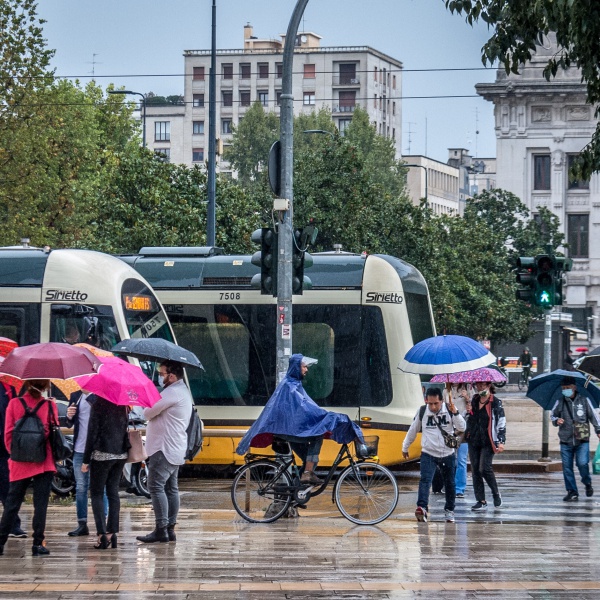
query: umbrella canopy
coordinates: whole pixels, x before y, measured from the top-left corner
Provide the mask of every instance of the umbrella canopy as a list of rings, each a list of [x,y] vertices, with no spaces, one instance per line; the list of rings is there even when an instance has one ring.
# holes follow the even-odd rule
[[[15,388],[17,392],[22,388],[23,382],[19,379],[12,376],[6,375],[0,375],[0,382],[4,383]],[[4,358],[0,357],[0,372],[4,361]]]
[[[121,354],[134,357],[140,360],[160,361],[167,360],[181,363],[187,366],[203,369],[203,367],[195,354],[173,343],[163,339],[157,338],[132,338],[124,340],[113,347],[111,351],[116,354]]]
[[[485,367],[473,370],[447,374],[438,374],[433,376],[430,381],[432,383],[451,383],[455,384],[462,383],[486,382],[499,383],[506,382],[506,378],[501,372],[493,368]]]
[[[146,407],[152,407],[160,398],[160,394],[152,382],[143,372],[141,368],[116,357],[99,357],[102,364],[97,374],[80,378],[78,382],[81,387],[102,397],[115,404]]]
[[[100,363],[97,358],[84,348],[77,348],[65,343],[47,342],[16,348],[5,358],[0,370],[0,374],[11,375],[21,380],[42,379],[67,379],[96,373]]]
[[[398,366],[400,370],[411,373],[424,374],[447,374],[467,371],[483,367],[495,362],[496,358],[482,344],[468,337],[455,335],[444,335],[425,339],[415,345],[405,356]]]
[[[87,343],[77,343],[73,346],[86,349],[94,355],[100,357],[114,357],[113,353],[107,350],[102,349]]]
[[[579,347],[574,350],[577,352],[588,352],[589,348],[585,347]]]
[[[13,349],[18,347],[18,343],[9,338],[4,337],[0,337],[0,357],[6,357]]]
[[[573,366],[578,370],[584,373],[592,376],[596,378],[600,378],[600,346],[583,357],[576,360]]]
[[[530,380],[527,392],[527,396],[536,402],[546,410],[551,410],[556,402],[562,395],[561,383],[564,377],[571,377],[575,379],[577,388],[577,393],[589,397],[596,408],[600,407],[600,389],[593,384],[588,382],[588,378],[577,372],[559,369],[549,373],[541,374]]]

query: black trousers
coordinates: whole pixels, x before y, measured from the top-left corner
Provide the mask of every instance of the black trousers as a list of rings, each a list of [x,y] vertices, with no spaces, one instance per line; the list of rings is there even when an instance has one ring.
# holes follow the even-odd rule
[[[0,545],[4,545],[14,526],[15,519],[20,509],[30,482],[33,484],[33,497],[34,511],[32,523],[33,529],[33,545],[40,545],[45,537],[44,533],[45,529],[47,512],[51,488],[51,484],[54,474],[53,472],[44,472],[33,477],[10,482],[9,488],[0,524]]]
[[[119,492],[119,484],[126,459],[113,459],[104,461],[91,460],[90,467],[90,492],[92,509],[98,535],[119,532],[120,505]],[[105,488],[108,501],[108,519],[105,518],[104,507],[104,494]]]
[[[484,480],[489,486],[493,496],[497,496],[499,493],[495,475],[492,468],[492,464],[494,452],[490,444],[483,446],[475,446],[469,442],[469,455],[472,473],[474,491],[476,500],[481,501],[485,501],[485,493]]]
[[[0,502],[4,507],[7,497],[10,483],[9,480],[9,475],[8,458],[4,457],[0,457]],[[21,521],[19,515],[17,515],[14,522],[11,532],[17,529],[21,529]]]

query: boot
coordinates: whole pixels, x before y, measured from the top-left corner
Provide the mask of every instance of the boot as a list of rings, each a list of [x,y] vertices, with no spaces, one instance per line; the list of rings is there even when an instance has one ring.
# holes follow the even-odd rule
[[[87,536],[89,535],[89,530],[86,522],[84,521],[80,521],[78,526],[75,530],[68,532],[68,536],[72,537]]]
[[[136,539],[143,543],[158,543],[156,542],[164,543],[169,543],[169,538],[166,527],[159,527],[157,526],[154,531],[149,534],[145,536],[137,536]]]
[[[176,542],[175,525],[170,525],[167,527],[168,541],[171,542]]]

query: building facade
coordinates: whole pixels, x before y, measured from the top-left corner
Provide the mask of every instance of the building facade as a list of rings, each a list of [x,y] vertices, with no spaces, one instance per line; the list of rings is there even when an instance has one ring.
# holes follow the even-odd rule
[[[342,133],[351,121],[354,110],[359,106],[367,111],[379,134],[395,140],[398,158],[401,144],[401,62],[370,47],[321,47],[321,37],[311,32],[298,33],[294,58],[293,88],[294,114],[309,113],[324,107],[330,108],[336,125]],[[250,106],[258,100],[266,110],[279,113],[282,83],[285,35],[278,39],[259,39],[253,36],[253,28],[249,24],[244,27],[244,45],[242,49],[216,50],[216,135],[226,145],[231,139],[232,127],[238,124]],[[208,156],[210,50],[185,50],[184,55],[185,88],[183,107],[149,107],[146,114],[148,147],[168,154],[171,161],[188,165],[203,163]],[[229,171],[229,165],[221,160],[218,165],[220,172]]]
[[[595,173],[589,181],[574,181],[569,178],[569,167],[595,131],[597,122],[593,115],[593,108],[586,103],[586,89],[576,68],[561,71],[549,82],[544,79],[542,72],[547,60],[556,53],[557,47],[550,42],[539,49],[533,59],[521,69],[520,74],[507,76],[504,70],[498,70],[496,82],[476,85],[477,92],[487,100],[494,103],[497,145],[496,178],[497,187],[511,191],[523,201],[534,215],[543,206],[558,216],[568,244],[564,253],[573,259],[573,271],[567,275],[566,301],[562,310],[573,313],[573,327],[590,332],[590,343],[594,346],[600,344],[598,302],[600,291],[600,236],[591,234],[600,230],[600,179]]]

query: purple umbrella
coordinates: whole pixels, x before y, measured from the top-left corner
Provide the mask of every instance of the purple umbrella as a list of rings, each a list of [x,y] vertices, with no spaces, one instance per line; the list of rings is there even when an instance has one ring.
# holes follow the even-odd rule
[[[431,382],[434,383],[464,383],[485,382],[500,383],[506,381],[506,377],[499,371],[495,369],[487,367],[449,374],[439,374],[432,377]]]

